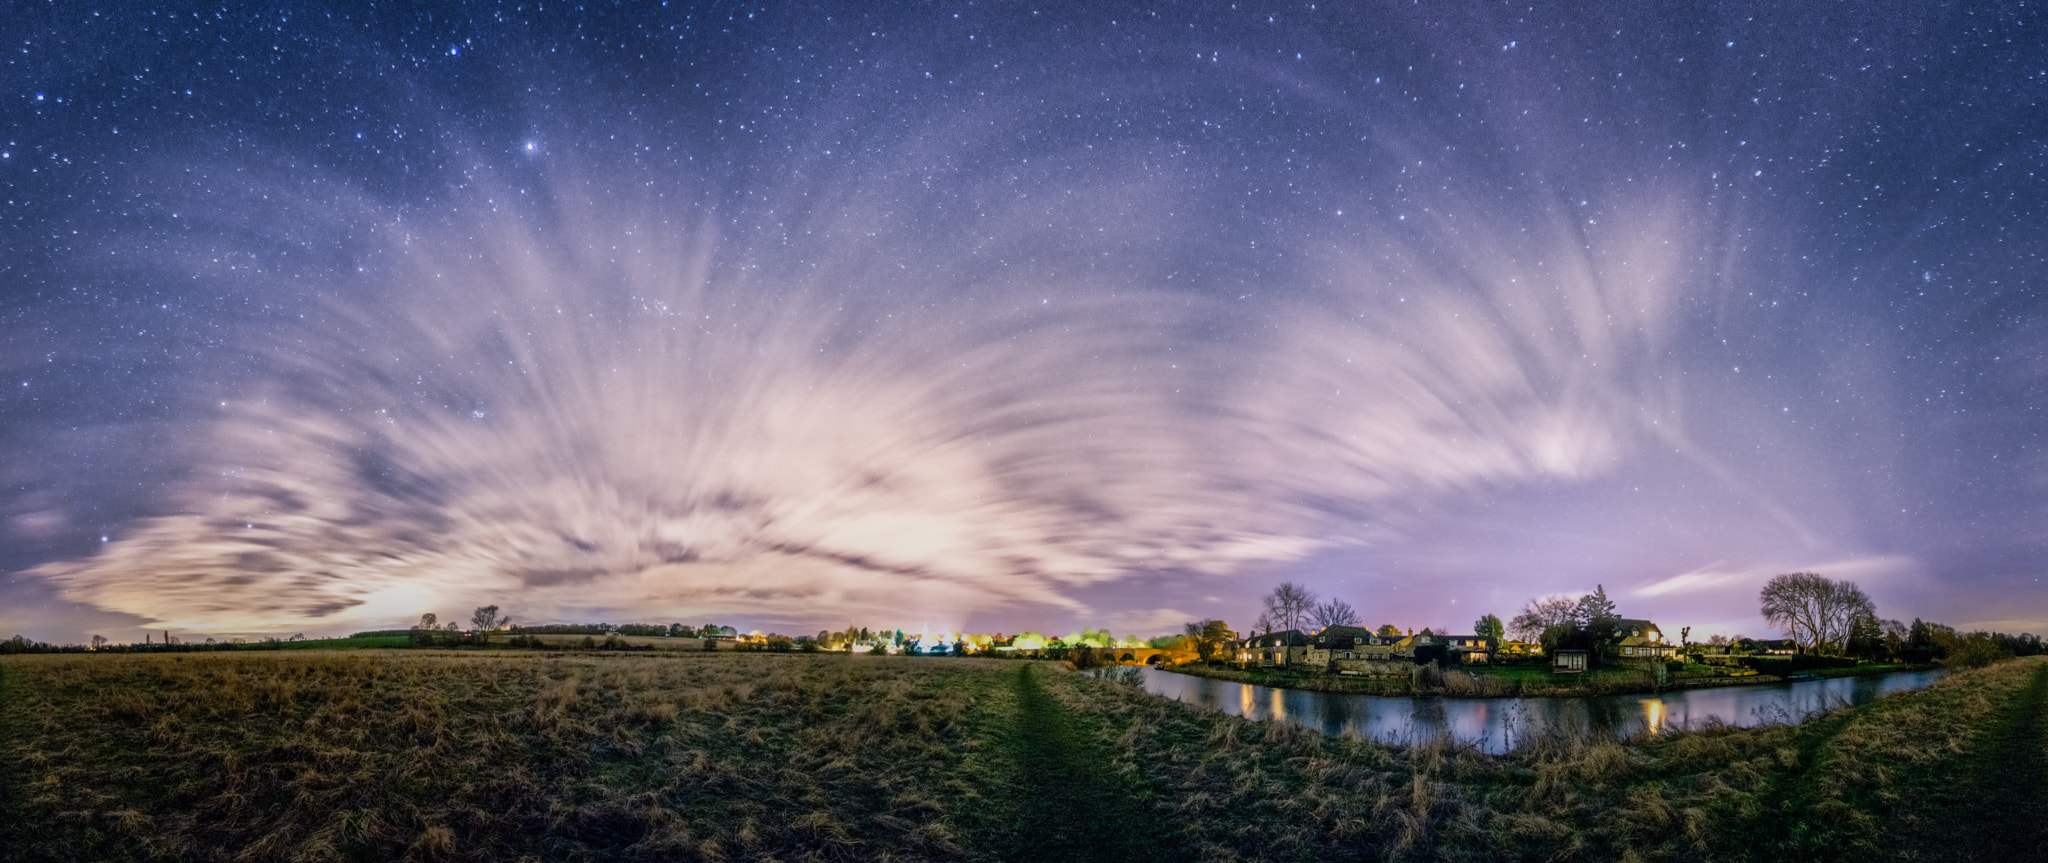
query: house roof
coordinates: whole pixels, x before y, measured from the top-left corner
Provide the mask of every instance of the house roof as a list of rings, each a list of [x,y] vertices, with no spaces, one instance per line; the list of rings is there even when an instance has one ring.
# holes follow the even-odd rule
[[[1373,638],[1372,631],[1363,628],[1352,626],[1330,626],[1321,630],[1314,636],[1313,641],[1315,645],[1328,645],[1334,642],[1339,643],[1367,640]]]
[[[1248,641],[1250,645],[1256,647],[1305,646],[1308,642],[1308,636],[1298,630],[1287,630],[1279,632],[1263,634]]]

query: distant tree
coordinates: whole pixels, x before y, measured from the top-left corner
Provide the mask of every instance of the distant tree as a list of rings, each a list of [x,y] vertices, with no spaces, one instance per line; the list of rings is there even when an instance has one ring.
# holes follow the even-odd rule
[[[1279,628],[1274,621],[1271,615],[1267,613],[1261,613],[1254,623],[1252,628],[1252,632],[1260,634],[1270,633]]]
[[[91,636],[91,642],[94,650],[104,649],[108,643],[108,639],[101,635],[96,634]]]
[[[1314,593],[1306,588],[1291,582],[1283,582],[1262,598],[1264,610],[1272,625],[1278,630],[1298,630],[1308,625],[1316,600]]]
[[[1401,630],[1397,627],[1390,623],[1384,624],[1374,633],[1378,636],[1384,638],[1398,638],[1402,637]]]
[[[1309,622],[1318,629],[1334,626],[1357,626],[1359,619],[1357,612],[1345,601],[1334,597],[1327,601],[1313,606],[1309,613]]]
[[[290,642],[298,642],[307,640],[307,636],[302,632],[296,633],[286,640]]]
[[[1875,617],[1874,604],[1854,582],[1831,580],[1813,572],[1778,575],[1769,580],[1760,592],[1760,610],[1767,621],[1782,628],[1790,638],[1803,649],[1819,653],[1841,653],[1847,643],[1851,626],[1859,615]]]
[[[1883,657],[1887,653],[1883,627],[1874,614],[1859,611],[1850,624],[1846,639],[1845,654],[1859,659],[1874,660]]]
[[[1521,612],[1508,623],[1507,629],[1519,640],[1527,642],[1538,642],[1549,628],[1576,620],[1577,603],[1572,598],[1560,595],[1549,595],[1528,601]]]
[[[963,640],[956,640],[951,646],[951,654],[956,657],[961,656],[965,656],[968,652],[968,648],[967,643]]]
[[[1496,643],[1504,640],[1505,628],[1499,617],[1490,613],[1484,615],[1473,623],[1475,634],[1491,640]]]
[[[1716,634],[1709,637],[1705,643],[1711,646],[1727,646],[1731,640],[1725,635]]]
[[[1582,628],[1591,628],[1595,622],[1605,618],[1614,618],[1618,617],[1615,603],[1611,601],[1605,593],[1603,585],[1596,585],[1596,590],[1579,598],[1575,611],[1574,618]]]
[[[872,655],[884,655],[886,651],[885,645],[878,641],[867,651]]]
[[[476,643],[485,643],[488,639],[490,631],[496,628],[499,622],[499,607],[494,604],[476,608],[472,616],[471,622],[476,634]]]
[[[1955,667],[1966,668],[1975,668],[2012,658],[2013,654],[1999,645],[1991,635],[1983,632],[1975,632],[1957,639],[1947,654],[1947,664]]]
[[[1195,649],[1201,662],[1209,662],[1213,660],[1220,645],[1235,636],[1223,621],[1215,618],[1189,622],[1184,625],[1185,636]]]
[[[1683,626],[1681,629],[1681,646],[1690,646],[1689,637],[1691,626]]]

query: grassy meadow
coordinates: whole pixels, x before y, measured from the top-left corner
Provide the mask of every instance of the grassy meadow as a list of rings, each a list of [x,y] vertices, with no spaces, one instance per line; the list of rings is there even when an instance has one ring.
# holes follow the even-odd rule
[[[2041,859],[2044,767],[2048,767],[2048,659],[2014,660],[1796,726],[1703,729],[1629,742],[1547,739],[1500,757],[1442,744],[1399,748],[1208,713],[1045,663],[972,659],[720,653],[588,654],[355,650],[153,655],[29,655],[0,659],[0,861],[655,860],[1937,860]]]

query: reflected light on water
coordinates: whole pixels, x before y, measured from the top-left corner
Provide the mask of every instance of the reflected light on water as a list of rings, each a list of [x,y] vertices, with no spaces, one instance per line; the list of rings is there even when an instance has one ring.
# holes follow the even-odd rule
[[[1692,717],[1718,716],[1734,726],[1754,725],[1768,717],[1796,718],[1838,704],[1865,704],[1887,693],[1926,686],[1942,676],[1939,671],[1895,672],[1878,676],[1676,691],[1657,695],[1620,695],[1576,698],[1470,699],[1431,697],[1419,698],[1289,690],[1196,677],[1158,669],[1143,670],[1146,691],[1257,720],[1285,721],[1305,727],[1389,743],[1413,743],[1448,735],[1455,742],[1496,754],[1552,731],[1570,736],[1593,734],[1615,738],[1664,733],[1667,722],[1683,728]]]
[[[1666,708],[1662,699],[1652,698],[1645,700],[1642,704],[1644,712],[1646,733],[1653,734],[1660,733],[1665,719]]]

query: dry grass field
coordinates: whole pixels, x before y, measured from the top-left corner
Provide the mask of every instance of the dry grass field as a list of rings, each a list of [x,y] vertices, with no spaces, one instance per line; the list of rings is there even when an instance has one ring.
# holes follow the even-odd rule
[[[2038,859],[2048,660],[2020,660],[1949,677],[1931,688],[1793,726],[1706,729],[1630,743],[1546,739],[1503,758],[1443,745],[1397,748],[1207,713],[1041,662],[723,653],[573,654],[357,650],[350,653],[13,656],[0,667],[0,860],[422,860],[1703,860]]]

